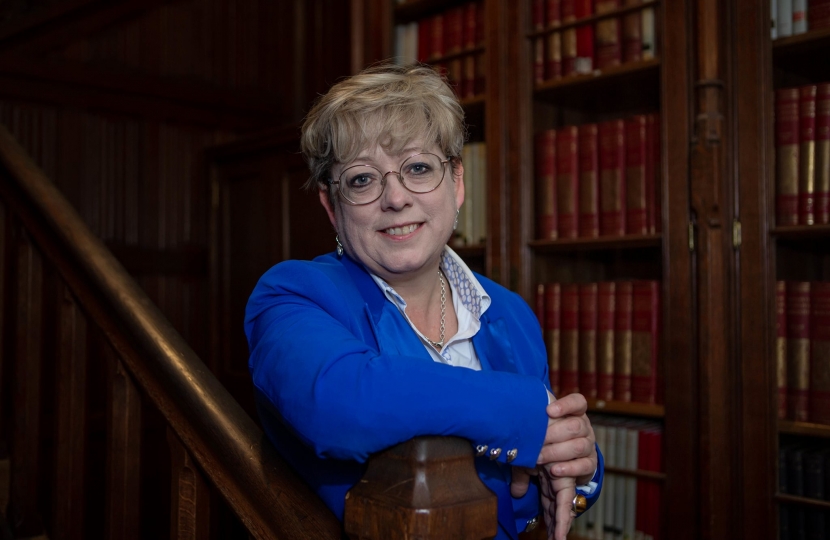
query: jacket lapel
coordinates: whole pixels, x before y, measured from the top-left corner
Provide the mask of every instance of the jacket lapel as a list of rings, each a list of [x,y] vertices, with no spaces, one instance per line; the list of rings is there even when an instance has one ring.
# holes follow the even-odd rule
[[[486,311],[481,318],[481,327],[479,331],[473,338],[473,342],[476,352],[482,365],[482,369],[518,373],[513,350],[508,338],[506,324],[501,317],[491,319]]]

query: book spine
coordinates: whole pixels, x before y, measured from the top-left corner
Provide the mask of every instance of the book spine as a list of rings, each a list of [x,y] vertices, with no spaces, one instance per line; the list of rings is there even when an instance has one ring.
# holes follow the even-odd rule
[[[537,284],[537,287],[534,299],[534,313],[538,320],[543,331],[545,328],[545,284]]]
[[[597,284],[593,283],[579,284],[579,388],[582,394],[589,399],[597,397],[597,366],[596,343],[597,317]]]
[[[591,73],[594,68],[594,28],[593,24],[587,24],[576,27],[577,41],[577,55],[575,69],[577,73],[584,74]],[[575,13],[577,20],[584,19],[593,16],[593,0],[576,0]]]
[[[485,56],[483,52],[475,55],[475,72],[474,95],[484,94],[487,75]],[[485,17],[484,4],[483,0],[475,1],[476,18],[475,37],[475,42],[477,46],[482,47],[485,45]]]
[[[810,375],[809,371],[810,355],[810,282],[788,282],[786,287],[787,295],[787,336],[788,386],[788,400],[787,409],[790,419],[798,421],[807,421],[809,413],[808,398]]]
[[[585,124],[578,127],[579,183],[579,224],[578,229],[580,237],[589,237],[594,238],[599,236],[599,176],[598,145],[598,129],[596,124]]]
[[[560,323],[561,327],[560,356],[560,390],[562,396],[579,392],[579,297],[579,287],[575,284],[561,285],[561,318]]]
[[[558,223],[558,232],[559,238],[574,238],[578,237],[578,160],[577,144],[578,140],[578,130],[576,126],[567,126],[557,131],[557,164],[556,171]]]
[[[563,32],[562,41],[562,72],[563,76],[571,75],[576,73],[577,47],[577,32],[576,28],[569,28]],[[582,0],[561,0],[561,16],[563,24],[576,21],[576,2]]]
[[[444,35],[445,49],[447,54],[459,53],[462,49],[464,36],[464,9],[462,5],[457,7],[448,9],[444,14],[445,19],[444,30]]]
[[[418,38],[417,57],[419,62],[427,62],[431,56],[431,52],[432,38],[431,40],[432,30],[431,19],[429,18],[418,21]]]
[[[808,25],[807,18],[807,0],[792,0],[792,33],[795,35],[806,33]]]
[[[778,0],[771,0],[770,3],[771,27],[771,31],[770,36],[772,40],[775,40],[778,36],[777,30],[778,22],[777,23],[778,15]]]
[[[636,281],[633,288],[632,347],[632,401],[643,403],[656,403],[656,388],[659,303],[659,284],[655,281]]]
[[[430,48],[430,59],[433,60],[445,56],[444,29],[444,15],[440,13],[431,17],[432,37],[432,42]]]
[[[823,0],[812,0],[808,6],[808,26],[810,30],[814,30],[830,28],[830,2]]]
[[[775,137],[776,159],[776,222],[778,226],[794,225],[798,223],[799,136],[799,92],[797,88],[790,88],[776,91],[775,102]]]
[[[534,82],[538,84],[544,81],[545,77],[545,56],[544,52],[545,38],[537,37],[533,42],[534,59],[533,66],[533,72]],[[532,20],[533,30],[538,31],[544,29],[545,23],[545,14],[544,9],[546,0],[533,0],[532,7]]]
[[[640,11],[634,11],[623,16],[623,54],[624,62],[634,62],[642,60],[642,50],[643,46],[642,37],[642,15]],[[642,0],[625,0],[624,7],[634,6],[642,4]]]
[[[597,380],[597,399],[609,401],[614,399],[614,364],[615,320],[616,283],[607,281],[598,283],[597,292],[597,334],[596,338]]]
[[[653,141],[651,148],[653,153],[651,157],[654,169],[654,231],[658,233],[662,232],[663,211],[663,203],[662,199],[663,189],[662,158],[661,119],[660,114],[655,114]]]
[[[787,417],[787,341],[786,308],[786,281],[776,281],[776,364],[778,399],[778,418],[783,419]]]
[[[811,338],[810,351],[811,357],[810,372],[809,417],[811,422],[830,424],[830,282],[813,282],[811,286],[811,298],[810,303],[811,317],[810,324]]]
[[[474,157],[476,157],[478,176],[477,180],[478,184],[474,199],[475,217],[475,231],[476,235],[473,240],[476,245],[480,245],[486,240],[487,232],[487,201],[486,197],[487,191],[487,161],[486,142],[476,142]]]
[[[635,538],[644,538],[647,528],[648,514],[650,510],[648,498],[648,488],[649,482],[643,479],[638,478],[637,483],[636,505],[635,526]],[[650,457],[651,441],[650,442],[651,432],[647,429],[642,429],[638,431],[638,446],[637,469],[643,471],[648,470]]]
[[[830,83],[817,84],[815,130],[815,223],[820,224],[830,224]],[[830,3],[826,6],[830,9]]]
[[[811,225],[815,223],[814,197],[815,193],[815,132],[816,110],[816,93],[817,89],[815,85],[808,85],[799,88],[799,132],[800,136],[799,151],[799,199],[798,210],[799,224],[806,225]]]
[[[625,184],[625,125],[623,119],[601,123],[598,128],[600,149],[599,154],[600,176],[600,235],[605,236],[622,236],[626,233]]]
[[[645,170],[646,138],[646,117],[642,115],[637,115],[625,120],[626,168],[626,233],[631,234],[637,234],[641,235],[647,233],[647,220]]]
[[[792,0],[778,0],[777,34],[779,38],[793,35],[793,7]]]
[[[616,283],[615,314],[614,357],[614,399],[618,401],[631,402],[632,346],[633,289],[633,284],[630,280]]]
[[[551,129],[537,133],[535,137],[535,144],[537,200],[537,236],[541,239],[558,239],[556,172],[556,131]]]
[[[622,61],[621,31],[619,18],[610,18],[612,19],[603,20],[596,23],[596,67],[599,69],[620,65]],[[621,0],[597,0],[595,4],[595,10],[598,15],[613,11],[621,7]]]
[[[637,490],[638,482],[636,477],[629,476],[625,478],[626,489],[625,500],[625,516],[623,524],[623,538],[633,540],[635,532],[635,523],[637,508]],[[634,471],[637,469],[639,448],[639,433],[637,428],[633,426],[626,429],[626,461],[625,468],[630,471]]]
[[[657,210],[656,199],[656,172],[655,168],[656,164],[654,157],[656,153],[654,147],[658,144],[657,139],[657,130],[658,120],[656,114],[648,114],[646,117],[646,151],[644,157],[645,191],[646,199],[646,229],[648,233],[653,234],[656,232],[656,214]]]
[[[546,78],[552,80],[561,78],[562,74],[562,34],[559,32],[555,32],[548,35],[546,42]],[[560,0],[546,0],[546,27],[551,28],[560,26],[562,21],[561,14],[561,4]]]
[[[552,392],[558,396],[561,389],[560,379],[561,367],[560,357],[561,343],[560,339],[561,333],[561,318],[562,314],[561,307],[561,288],[559,283],[550,283],[545,286],[544,294],[545,326],[545,333],[544,334],[548,360],[549,376]]]
[[[641,14],[641,18],[642,60],[648,60],[656,58],[656,49],[657,45],[656,40],[655,17],[655,12],[654,8],[645,8]]]
[[[615,536],[614,526],[616,494],[616,484],[619,478],[616,474],[606,474],[604,481],[603,490],[605,493],[605,508],[603,532],[603,540],[614,540]],[[606,427],[606,446],[602,449],[605,459],[606,467],[618,467],[616,448],[617,428],[611,424]]]

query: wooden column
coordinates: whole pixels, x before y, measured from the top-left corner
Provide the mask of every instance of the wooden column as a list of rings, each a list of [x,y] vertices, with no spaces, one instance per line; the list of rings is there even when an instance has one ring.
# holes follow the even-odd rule
[[[725,77],[727,60],[724,31],[725,3],[718,0],[698,0],[696,6],[696,122],[691,158],[692,189],[691,197],[695,223],[695,249],[697,253],[697,280],[699,362],[697,374],[698,379],[700,466],[700,515],[705,517],[701,522],[700,539],[733,539],[736,533],[734,515],[737,495],[734,457],[740,440],[736,437],[735,376],[735,266],[733,240],[734,201],[732,172],[727,162],[730,151],[730,133],[724,120],[728,115]]]
[[[206,539],[210,537],[210,490],[201,471],[172,428],[167,427],[167,440],[170,448],[171,462],[171,527],[170,538],[181,540],[195,540]]]
[[[85,484],[86,416],[87,322],[71,292],[61,283],[59,314],[59,327],[57,357],[57,436],[55,454],[55,472],[54,523],[51,535],[55,540],[84,538],[84,523],[85,505],[84,490]]]
[[[105,347],[109,372],[108,376],[107,447],[107,501],[105,531],[105,537],[109,540],[137,540],[140,536],[139,526],[141,434],[141,399],[135,384],[122,362],[108,346]]]
[[[10,507],[6,517],[16,537],[36,536],[42,533],[42,522],[38,510],[38,496],[40,425],[40,401],[42,322],[43,266],[41,256],[27,234],[21,230],[17,239],[17,302],[13,389],[13,415],[11,451]]]

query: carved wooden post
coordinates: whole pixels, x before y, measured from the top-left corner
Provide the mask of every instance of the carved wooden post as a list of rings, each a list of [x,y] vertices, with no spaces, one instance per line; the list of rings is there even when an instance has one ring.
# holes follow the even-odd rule
[[[454,437],[418,437],[389,449],[370,459],[366,473],[361,480],[346,496],[345,515],[345,530],[351,540],[377,540],[410,538],[442,540],[456,539],[475,540],[494,537],[497,532],[497,497],[479,480],[474,464],[473,452],[469,441]]]
[[[171,458],[171,529],[170,538],[180,540],[197,540],[210,537],[210,489],[201,471],[173,429],[168,426],[167,435]]]

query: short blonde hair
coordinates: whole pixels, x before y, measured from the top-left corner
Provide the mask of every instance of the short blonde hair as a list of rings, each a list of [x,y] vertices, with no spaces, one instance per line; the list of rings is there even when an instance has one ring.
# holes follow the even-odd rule
[[[350,163],[366,148],[379,143],[388,153],[397,154],[414,139],[421,138],[427,143],[435,142],[449,159],[460,157],[465,137],[464,114],[456,96],[445,79],[430,66],[419,64],[401,66],[385,63],[370,67],[358,74],[338,82],[313,105],[302,126],[301,149],[308,163],[311,175],[305,186],[312,189],[331,180],[331,170],[335,163]]]

